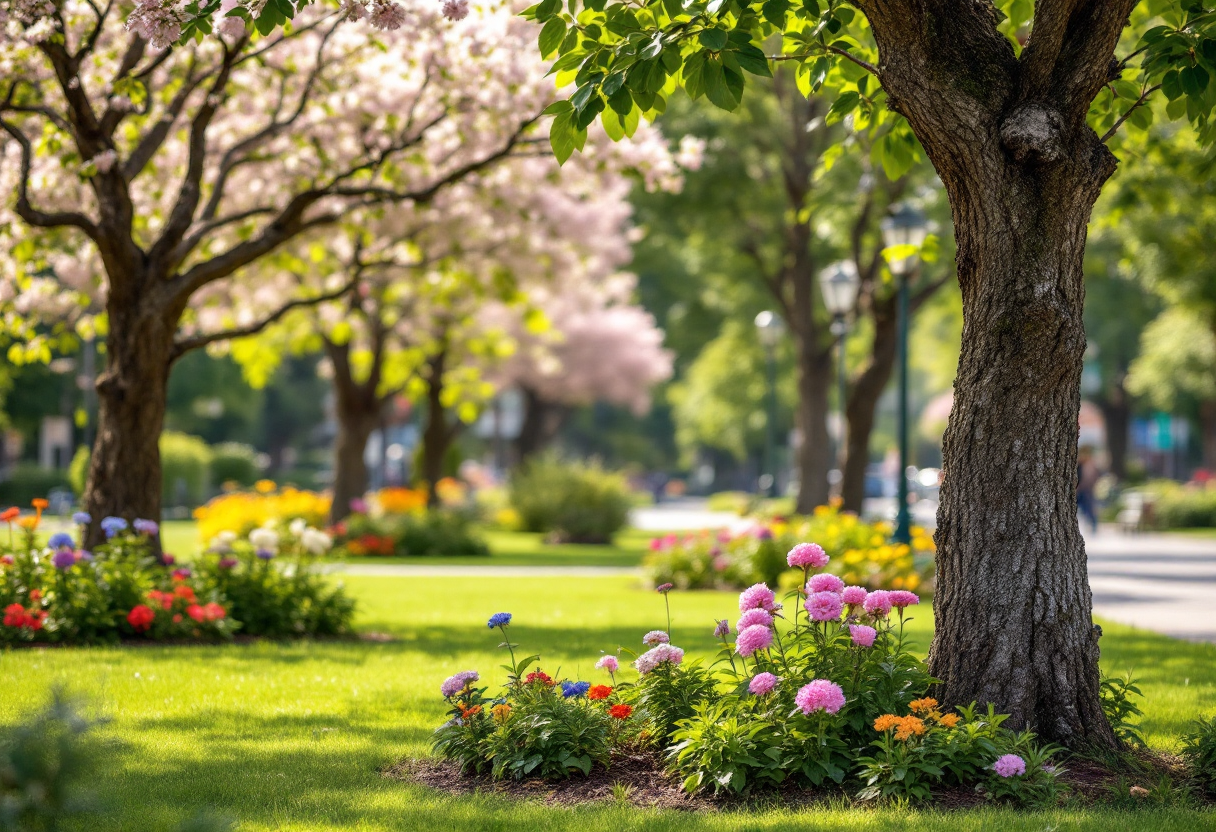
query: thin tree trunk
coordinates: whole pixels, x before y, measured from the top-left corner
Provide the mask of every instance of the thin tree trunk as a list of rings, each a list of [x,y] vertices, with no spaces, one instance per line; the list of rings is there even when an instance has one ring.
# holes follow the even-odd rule
[[[444,460],[457,431],[448,422],[447,408],[443,405],[444,377],[447,356],[445,351],[441,351],[428,361],[427,388],[427,418],[422,439],[421,473],[426,485],[428,507],[437,507],[441,504],[436,485],[443,476]]]
[[[1119,482],[1125,480],[1127,473],[1127,457],[1129,442],[1129,432],[1131,417],[1131,405],[1130,398],[1124,388],[1124,377],[1120,375],[1109,392],[1098,401],[1098,405],[1104,417],[1110,472]]]
[[[139,306],[125,309],[123,304],[111,304],[109,311],[110,331],[106,339],[107,366],[95,382],[98,396],[97,434],[92,453],[83,504],[92,519],[84,541],[89,548],[105,540],[100,524],[102,519],[111,515],[131,521],[138,518],[160,521],[163,483],[159,444],[165,413],[168,378],[171,364],[174,327],[165,324],[163,318]],[[153,548],[159,554],[159,538]]]
[[[335,415],[339,426],[334,446],[334,475],[330,522],[336,524],[352,513],[351,502],[365,498],[368,488],[368,472],[364,454],[369,438],[379,423],[384,403],[378,392],[379,366],[373,367],[369,379],[360,382],[354,378],[349,359],[349,346],[326,341],[325,349],[333,367],[333,384],[335,396]]]
[[[533,388],[521,387],[524,403],[524,414],[519,435],[515,443],[518,459],[520,463],[542,451],[555,439],[565,420],[568,410],[565,406],[545,401]]]
[[[1200,404],[1200,422],[1202,457],[1202,463],[1204,468],[1209,471],[1216,471],[1216,401],[1210,400]]]
[[[846,406],[847,433],[846,456],[842,474],[842,508],[846,511],[861,513],[865,494],[865,477],[869,462],[869,447],[878,402],[892,375],[897,355],[897,330],[896,297],[874,298],[871,317],[874,327],[874,336],[867,365],[851,383]]]
[[[828,473],[831,467],[831,444],[827,428],[828,394],[833,377],[831,351],[822,349],[817,343],[804,343],[799,338],[796,342],[798,361],[798,423],[802,438],[797,457],[799,476],[799,488],[795,511],[800,514],[810,514],[816,506],[827,504],[829,497]]]

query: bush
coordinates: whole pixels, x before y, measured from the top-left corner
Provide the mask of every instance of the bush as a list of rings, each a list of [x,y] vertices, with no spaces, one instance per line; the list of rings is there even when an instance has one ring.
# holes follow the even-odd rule
[[[549,533],[554,540],[578,543],[607,543],[626,524],[631,503],[630,493],[623,476],[603,470],[598,464],[564,462],[552,457],[530,461],[513,474],[510,484],[510,501],[525,531]]]
[[[1139,727],[1138,717],[1142,717],[1142,712],[1132,698],[1144,696],[1129,673],[1122,677],[1109,677],[1101,680],[1100,693],[1102,708],[1116,736],[1123,742],[1135,747],[1144,748],[1146,744]]]
[[[332,543],[325,534],[298,523],[282,537],[266,529],[255,532],[256,542],[227,536],[193,568],[176,566],[168,555],[163,562],[151,556],[151,541],[157,524],[138,520],[129,528],[117,518],[107,518],[109,538],[90,553],[80,550],[68,534],[52,535],[50,555],[37,538],[37,515],[22,519],[22,532],[12,545],[0,540],[0,642],[104,643],[127,639],[217,640],[230,638],[235,632],[261,636],[333,635],[348,631],[354,605],[339,587],[334,587],[311,567],[313,556],[326,552]]]
[[[1158,485],[1154,492],[1157,496],[1153,508],[1153,516],[1157,526],[1168,529],[1181,528],[1207,528],[1216,527],[1216,488],[1201,488],[1171,484],[1164,487]]]
[[[743,533],[733,535],[724,531],[706,531],[681,537],[673,534],[652,540],[645,564],[650,580],[656,585],[671,583],[682,589],[738,589],[758,582],[793,587],[801,581],[801,573],[788,567],[785,554],[800,540],[817,539],[832,559],[829,569],[848,583],[873,588],[885,587],[922,591],[932,586],[934,545],[932,539],[923,529],[914,528],[911,546],[889,543],[890,527],[882,523],[867,523],[834,507],[819,507],[811,516],[774,520]]]
[[[241,487],[251,487],[258,479],[258,472],[255,449],[250,446],[239,443],[221,443],[211,448],[210,481],[214,486],[225,487],[231,484]]]
[[[1194,776],[1207,794],[1216,796],[1216,718],[1200,719],[1193,721],[1190,730],[1182,737],[1182,753],[1190,765]]]
[[[211,459],[211,450],[202,439],[184,434],[166,432],[161,435],[159,443],[162,469],[162,498],[164,506],[199,505],[205,500],[208,484],[208,476]]]
[[[595,667],[608,673],[612,686],[525,672],[540,657],[515,658],[516,645],[506,640],[511,615],[497,612],[487,624],[500,629],[511,656],[506,684],[492,696],[473,670],[454,675],[440,687],[453,716],[434,736],[435,749],[465,770],[491,770],[494,776],[562,777],[642,745],[656,749],[687,791],[742,792],[789,781],[802,786],[838,785],[858,788],[860,797],[912,801],[926,799],[934,788],[949,786],[978,789],[993,798],[1032,804],[1051,803],[1061,790],[1051,757],[1061,749],[1039,745],[1032,734],[1003,728],[1004,715],[969,707],[947,714],[925,695],[933,682],[924,663],[907,649],[902,633],[909,609],[920,601],[910,590],[867,592],[826,574],[817,574],[805,606],[798,591],[788,594],[783,610],[774,592],[760,583],[740,594],[734,641],[727,621],[720,621],[714,632],[723,647],[712,666],[689,661],[664,630],[649,631],[641,641],[651,649],[636,658],[637,681],[626,680],[615,654],[603,656]]]
[[[198,522],[200,538],[209,541],[222,533],[231,533],[241,537],[268,523],[285,526],[294,520],[303,520],[306,525],[320,527],[326,525],[332,501],[328,495],[286,487],[280,488],[270,481],[264,480],[255,484],[255,490],[251,492],[235,492],[216,497],[194,511],[193,515]]]
[[[474,530],[474,515],[465,510],[440,508],[407,513],[376,516],[364,514],[352,514],[335,528],[338,544],[348,555],[413,556],[474,555],[489,555],[488,543]]]
[[[7,505],[27,504],[35,498],[45,498],[53,490],[59,488],[68,488],[70,484],[66,473],[57,469],[43,468],[35,464],[23,464],[15,465],[8,479],[0,482],[0,503]]]

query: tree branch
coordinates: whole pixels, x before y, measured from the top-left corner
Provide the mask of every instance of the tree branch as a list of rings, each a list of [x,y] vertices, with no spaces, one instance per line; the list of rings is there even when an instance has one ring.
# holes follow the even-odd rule
[[[1113,137],[1117,131],[1132,113],[1132,112],[1145,103],[1150,95],[1160,89],[1162,85],[1158,84],[1144,90],[1141,95],[1115,122],[1111,127],[1099,140],[1104,144]]]
[[[825,47],[826,51],[846,58],[875,76],[879,74],[878,68],[873,64],[855,55],[844,48],[829,45]],[[767,56],[770,61],[779,62],[801,60],[813,57],[820,57],[819,52],[806,52],[792,55],[771,55]]]
[[[30,140],[21,130],[6,120],[0,117],[0,127],[16,141],[20,148],[20,169],[16,207],[17,214],[27,223],[33,226],[43,228],[74,227],[79,229],[96,242],[100,236],[98,228],[85,214],[76,212],[44,212],[33,207],[29,201],[28,187],[31,171],[32,149]]]

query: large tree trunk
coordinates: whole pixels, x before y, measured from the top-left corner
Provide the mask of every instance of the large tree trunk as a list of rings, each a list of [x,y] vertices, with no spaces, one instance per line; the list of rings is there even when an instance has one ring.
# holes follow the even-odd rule
[[[847,399],[846,411],[847,431],[846,456],[842,473],[842,508],[847,511],[861,513],[865,492],[865,477],[869,462],[869,446],[878,402],[892,374],[897,354],[897,331],[896,296],[874,299],[871,318],[874,326],[874,335],[868,363],[851,385]]]
[[[827,504],[829,497],[828,473],[832,464],[831,444],[827,428],[828,396],[833,376],[830,348],[826,351],[816,342],[808,343],[796,337],[798,364],[798,404],[797,419],[802,439],[797,456],[799,487],[795,511],[800,514],[808,514],[817,506]]]
[[[563,424],[569,411],[565,406],[546,401],[532,388],[522,387],[524,403],[524,414],[519,435],[515,444],[519,462],[521,463],[545,449],[555,439]]]
[[[131,521],[137,518],[161,521],[162,473],[158,444],[164,421],[168,378],[172,360],[174,327],[165,323],[163,317],[139,304],[113,303],[109,309],[109,333],[106,340],[107,367],[97,378],[98,410],[97,433],[92,452],[83,505],[92,518],[84,543],[91,548],[105,539],[99,522],[110,515]],[[153,546],[159,554],[159,539]]]
[[[379,358],[367,380],[356,381],[349,360],[349,345],[327,342],[325,348],[332,365],[335,399],[335,411],[338,427],[334,448],[334,475],[330,522],[336,524],[352,513],[351,502],[363,499],[368,489],[368,472],[364,454],[371,434],[379,425],[384,402],[378,391],[379,371]]]
[[[1098,401],[1098,405],[1104,417],[1110,473],[1120,481],[1125,480],[1127,472],[1127,457],[1129,442],[1129,432],[1131,417],[1131,401],[1124,387],[1124,378],[1121,374],[1107,394]]]

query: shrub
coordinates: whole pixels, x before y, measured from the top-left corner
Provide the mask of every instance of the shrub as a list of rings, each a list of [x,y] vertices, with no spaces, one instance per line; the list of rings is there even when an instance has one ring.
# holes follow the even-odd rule
[[[68,469],[68,476],[69,484],[77,498],[83,496],[85,490],[91,458],[90,448],[83,445],[77,448]]]
[[[166,432],[161,435],[159,443],[161,459],[163,490],[162,499],[165,506],[198,505],[204,501],[208,484],[208,476],[211,459],[211,450],[203,440],[189,435],[171,432]]]
[[[70,487],[69,478],[65,472],[50,468],[43,468],[35,464],[22,463],[14,466],[7,480],[0,481],[0,502],[7,505],[26,504],[36,498],[44,498],[54,489]]]
[[[673,534],[652,540],[644,565],[653,584],[671,583],[682,589],[719,588],[739,589],[757,582],[794,586],[800,581],[800,573],[790,570],[783,555],[800,540],[816,539],[833,559],[829,569],[850,584],[875,588],[884,587],[922,591],[932,585],[934,543],[924,529],[914,528],[911,546],[889,543],[891,530],[885,523],[865,523],[852,514],[840,512],[836,507],[820,507],[809,517],[779,518],[740,534],[708,530],[680,537]]]
[[[1141,748],[1146,747],[1146,743],[1140,731],[1138,718],[1143,713],[1131,697],[1143,697],[1142,693],[1129,673],[1122,677],[1108,677],[1101,681],[1100,694],[1103,711],[1116,735],[1121,740],[1130,745]]]
[[[194,510],[193,515],[198,522],[200,538],[208,542],[222,533],[231,533],[241,537],[268,523],[284,527],[298,518],[310,526],[321,527],[327,522],[331,501],[329,496],[315,492],[298,490],[291,487],[280,488],[268,480],[256,482],[254,491],[229,493],[215,498]]]
[[[211,448],[210,473],[210,481],[214,486],[225,487],[231,484],[241,487],[251,487],[258,479],[258,470],[255,450],[250,446],[239,443],[221,443]]]
[[[510,484],[510,504],[517,514],[522,528],[526,531],[549,533],[556,540],[578,543],[606,543],[626,524],[631,503],[628,487],[622,476],[603,470],[598,464],[565,462],[552,457],[545,457],[528,462],[513,474]]]
[[[668,751],[670,768],[683,775],[683,789],[691,793],[711,788],[714,793],[725,791],[739,793],[758,782],[780,783],[785,779],[780,742],[771,721],[756,719],[739,708],[736,701],[701,702],[696,706],[693,714],[672,737],[675,744]]]
[[[415,556],[470,555],[489,555],[489,546],[474,529],[474,515],[464,510],[441,508],[407,513],[376,516],[354,513],[335,528],[338,544],[348,555]]]
[[[1173,487],[1159,489],[1153,509],[1153,516],[1157,525],[1163,528],[1207,528],[1216,527],[1216,488],[1199,488],[1174,484]]]
[[[150,554],[156,523],[138,520],[130,526],[114,517],[101,522],[109,538],[91,552],[81,550],[69,534],[54,534],[47,549],[37,540],[38,513],[20,519],[21,533],[0,544],[0,642],[102,643],[123,639],[221,640],[237,632],[262,636],[328,635],[348,631],[354,605],[344,593],[315,572],[311,560],[331,546],[328,536],[299,522],[282,537],[264,528],[254,533],[256,541],[227,536],[193,568],[175,565],[169,555],[162,562]]]
[[[1199,718],[1192,723],[1190,729],[1182,738],[1182,753],[1187,760],[1195,777],[1203,789],[1210,795],[1216,795],[1216,718]]]

